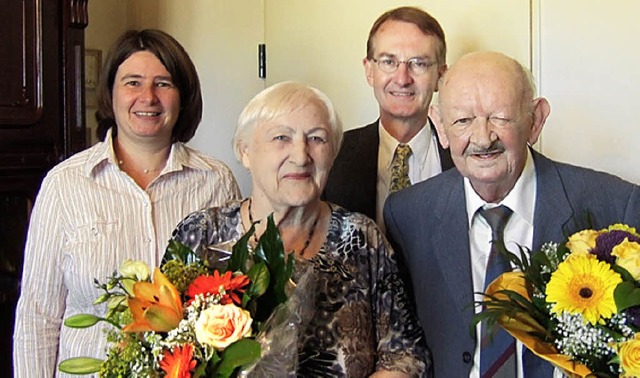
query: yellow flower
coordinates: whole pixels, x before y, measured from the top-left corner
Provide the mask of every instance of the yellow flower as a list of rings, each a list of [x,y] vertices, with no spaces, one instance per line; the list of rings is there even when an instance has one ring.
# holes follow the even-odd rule
[[[123,332],[141,332],[146,331],[167,332],[175,328],[179,323],[182,318],[182,304],[179,293],[175,287],[161,272],[159,268],[155,268],[153,277],[154,281],[153,283],[142,281],[136,282],[133,287],[135,297],[129,298],[128,302],[134,321],[123,328]]]
[[[640,237],[640,233],[639,235],[636,231],[636,228],[628,226],[628,225],[618,223],[610,226],[605,230],[607,231],[611,231],[616,230],[621,231],[625,231],[634,235],[635,236]]]
[[[596,238],[603,232],[589,229],[581,231],[570,236],[567,242],[566,247],[574,254],[580,255],[581,254],[588,254],[590,250],[594,248],[596,244]]]
[[[249,335],[251,330],[252,319],[249,312],[233,304],[228,304],[224,305],[214,305],[203,311],[201,313],[195,324],[195,330],[196,338],[199,343],[211,346],[220,351],[236,341]]]
[[[616,257],[616,264],[629,272],[635,280],[640,280],[640,244],[636,242],[630,242],[627,237],[622,242],[613,248],[611,254]]]
[[[560,315],[563,311],[582,314],[585,320],[593,324],[604,318],[610,318],[617,310],[613,296],[613,291],[622,280],[619,274],[613,271],[607,263],[589,257],[585,255],[578,255],[559,264],[558,268],[552,275],[546,289],[546,302],[555,303],[550,312]]]
[[[625,373],[619,376],[622,377],[636,377],[640,376],[640,334],[636,333],[633,339],[625,342],[619,343],[617,345],[618,354],[620,358],[620,364]]]

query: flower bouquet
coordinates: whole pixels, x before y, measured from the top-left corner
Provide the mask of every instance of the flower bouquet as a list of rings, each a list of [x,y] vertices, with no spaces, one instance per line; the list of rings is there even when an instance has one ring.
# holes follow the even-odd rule
[[[105,284],[95,280],[96,286],[105,292],[94,303],[106,304],[107,312],[104,318],[86,314],[75,315],[65,320],[65,326],[77,328],[92,327],[101,321],[112,325],[106,332],[108,344],[106,360],[84,357],[71,358],[61,362],[58,369],[73,374],[99,373],[101,377],[145,376],[192,377],[227,377],[251,371],[261,357],[271,355],[271,369],[276,369],[282,375],[295,371],[295,356],[296,327],[303,322],[299,319],[300,297],[295,291],[291,301],[296,307],[289,307],[294,258],[287,258],[274,220],[269,216],[266,230],[251,254],[247,242],[254,232],[254,226],[235,244],[225,264],[211,264],[209,260],[198,256],[188,248],[174,241],[170,242],[162,266],[154,269],[152,278],[149,266],[142,262],[125,261]],[[290,348],[292,343],[294,354],[273,346],[272,329],[289,330],[279,344]]]
[[[520,247],[519,255],[506,252],[518,271],[506,273],[496,279],[483,294],[486,299],[475,303],[485,308],[473,318],[472,329],[481,321],[486,321],[489,327],[498,324],[537,355],[550,362],[568,376],[627,377],[640,375],[640,236],[634,228],[621,224],[616,224],[601,230],[584,230],[570,236],[563,244],[545,243],[540,251],[532,252]]]

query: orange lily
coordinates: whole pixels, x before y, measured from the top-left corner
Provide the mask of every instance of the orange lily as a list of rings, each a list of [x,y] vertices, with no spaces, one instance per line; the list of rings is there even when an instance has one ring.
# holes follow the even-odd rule
[[[146,331],[167,332],[175,328],[183,318],[182,305],[179,292],[175,287],[158,268],[154,268],[153,283],[145,282],[141,281],[134,284],[133,289],[134,297],[129,297],[128,302],[134,321],[123,328],[123,332],[142,332]]]

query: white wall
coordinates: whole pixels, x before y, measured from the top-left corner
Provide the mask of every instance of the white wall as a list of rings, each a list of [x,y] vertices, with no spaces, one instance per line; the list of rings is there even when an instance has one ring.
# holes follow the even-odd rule
[[[159,28],[174,36],[188,51],[198,70],[202,88],[204,104],[203,119],[194,138],[189,144],[227,163],[234,172],[244,195],[248,195],[250,191],[250,177],[247,172],[236,159],[232,151],[231,143],[237,119],[244,106],[253,95],[264,88],[264,82],[257,77],[257,45],[263,41],[263,2],[259,0],[190,0],[186,1],[164,0],[136,0],[131,2],[133,11],[132,17],[136,20],[138,28]]]
[[[88,1],[88,9],[89,25],[85,31],[85,48],[100,50],[102,53],[102,64],[108,50],[120,34],[126,30],[128,21],[127,0],[110,0],[108,1]],[[92,143],[98,142],[95,134],[97,123],[95,120],[95,108],[86,108],[85,116]]]
[[[448,62],[452,62],[465,53],[474,50],[499,50],[517,58],[528,66],[530,58],[529,53],[529,0],[435,0],[429,1],[367,0],[365,7],[361,1],[351,0],[266,0],[265,39],[267,44],[268,70],[267,83],[271,84],[285,80],[299,80],[307,82],[324,91],[334,102],[346,129],[368,124],[378,118],[378,108],[372,90],[366,82],[361,60],[366,56],[366,42],[369,30],[376,18],[386,10],[405,5],[419,6],[437,18],[444,29],[448,47]]]
[[[263,4],[261,0],[235,0],[231,1],[193,0],[185,1],[163,0],[109,0],[88,2],[104,6],[113,1],[112,8],[99,10],[111,15],[101,23],[90,21],[87,34],[108,36],[113,40],[127,28],[158,28],[174,36],[185,48],[190,55],[198,71],[202,87],[204,106],[202,123],[190,145],[203,151],[227,163],[234,172],[244,195],[248,195],[250,191],[250,178],[247,172],[236,160],[232,151],[231,143],[237,119],[243,107],[253,95],[264,88],[264,81],[257,78],[257,45],[263,41]],[[117,27],[109,26],[118,20]],[[91,14],[98,10],[90,7]],[[87,48],[91,44],[88,37]]]
[[[640,24],[636,16],[640,13],[640,2],[633,0],[617,0],[613,2],[598,0],[537,0],[535,11],[537,20],[535,60],[540,84],[539,92],[551,102],[551,114],[542,135],[541,151],[556,159],[613,173],[640,184],[640,155],[637,151],[640,144],[640,134],[638,130],[638,102],[640,98],[640,55],[634,42],[640,34]]]

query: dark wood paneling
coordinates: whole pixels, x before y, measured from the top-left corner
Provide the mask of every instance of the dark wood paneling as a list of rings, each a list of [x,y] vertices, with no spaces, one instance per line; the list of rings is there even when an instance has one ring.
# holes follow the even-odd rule
[[[20,125],[30,125],[37,122],[42,111],[41,94],[38,90],[42,84],[41,54],[42,50],[40,34],[42,25],[37,20],[39,3],[32,1],[3,1],[2,5],[5,22],[0,22],[0,34],[2,38],[0,45],[0,80],[3,84],[0,88],[0,127],[7,124],[13,127]]]
[[[0,316],[7,320],[0,328],[0,376],[12,376],[11,350],[15,307],[18,296],[23,259],[23,253],[30,211],[42,179],[48,170],[60,161],[85,148],[84,97],[82,84],[84,77],[84,29],[87,24],[87,0],[28,0],[18,1],[0,0],[4,20],[0,25],[0,123],[0,241]]]

